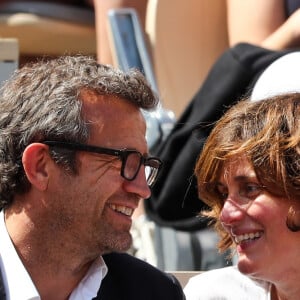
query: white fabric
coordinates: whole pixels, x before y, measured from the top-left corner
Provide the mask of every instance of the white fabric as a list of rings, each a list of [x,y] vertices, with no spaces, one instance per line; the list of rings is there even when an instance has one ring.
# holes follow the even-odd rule
[[[39,300],[40,298],[38,292],[35,287],[29,275],[23,265],[11,241],[6,228],[4,220],[4,215],[2,211],[0,214],[0,251],[1,257],[0,261],[3,280],[7,296],[7,300],[21,300],[19,299],[28,300]]]
[[[41,299],[29,275],[23,265],[15,249],[7,231],[4,220],[4,213],[0,211],[0,265],[2,273],[4,285],[7,296],[7,300],[39,300]],[[69,299],[72,300],[89,300],[96,296],[102,280],[105,276],[107,272],[107,267],[101,256],[99,259],[95,261],[88,271],[86,275],[72,293]]]
[[[103,279],[107,273],[108,270],[106,265],[102,257],[99,257],[99,259],[95,261],[88,271],[86,275],[81,281],[77,287],[72,293],[69,298],[69,300],[89,300],[95,297],[96,297],[98,291],[100,287],[101,283]]]
[[[206,271],[198,275],[191,278],[184,289],[184,292],[186,296],[186,300],[259,300],[271,300],[271,285],[265,282],[254,280],[240,273],[236,266],[222,268]]]
[[[154,242],[154,236],[155,226],[154,222],[149,220],[143,213],[142,215],[134,219],[132,224],[131,231],[133,242],[131,247],[128,251],[128,253],[144,261],[145,261],[154,266],[157,266],[157,257]]]
[[[257,81],[252,91],[251,100],[255,101],[264,99],[273,96],[291,92],[300,92],[300,52],[294,52],[285,55],[273,62],[270,66],[266,68]]]

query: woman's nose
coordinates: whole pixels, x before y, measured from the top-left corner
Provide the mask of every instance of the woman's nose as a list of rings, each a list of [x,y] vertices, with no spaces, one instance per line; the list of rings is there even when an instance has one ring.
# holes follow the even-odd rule
[[[243,208],[239,207],[239,205],[230,199],[227,199],[224,204],[223,208],[222,208],[220,216],[220,220],[224,225],[228,225],[229,226],[234,224],[235,223],[240,221],[243,217],[244,213]]]

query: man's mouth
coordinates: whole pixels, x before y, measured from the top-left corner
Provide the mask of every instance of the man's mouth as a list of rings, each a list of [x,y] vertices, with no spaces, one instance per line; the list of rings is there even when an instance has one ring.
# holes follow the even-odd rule
[[[132,208],[120,205],[110,204],[109,207],[113,210],[117,212],[127,216],[130,217],[131,217],[134,211],[134,209],[132,209]]]

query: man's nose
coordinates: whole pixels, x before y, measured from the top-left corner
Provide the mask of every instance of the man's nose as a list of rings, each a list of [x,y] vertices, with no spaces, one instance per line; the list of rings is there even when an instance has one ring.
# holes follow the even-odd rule
[[[244,213],[244,209],[237,204],[237,203],[230,199],[227,199],[224,204],[223,208],[222,208],[220,216],[220,221],[224,224],[222,225],[230,226],[237,222],[239,222],[243,217]]]

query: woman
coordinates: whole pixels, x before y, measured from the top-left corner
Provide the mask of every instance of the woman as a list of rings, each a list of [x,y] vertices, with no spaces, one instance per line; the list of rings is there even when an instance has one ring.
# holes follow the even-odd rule
[[[217,123],[210,135],[196,165],[195,172],[198,183],[199,195],[212,209],[205,214],[211,217],[220,236],[219,248],[222,252],[232,247],[237,253],[237,266],[207,271],[191,279],[185,289],[187,300],[204,299],[252,300],[261,299],[300,299],[300,257],[299,253],[300,243],[300,93],[291,93],[255,102],[248,100],[241,101],[230,109]]]

